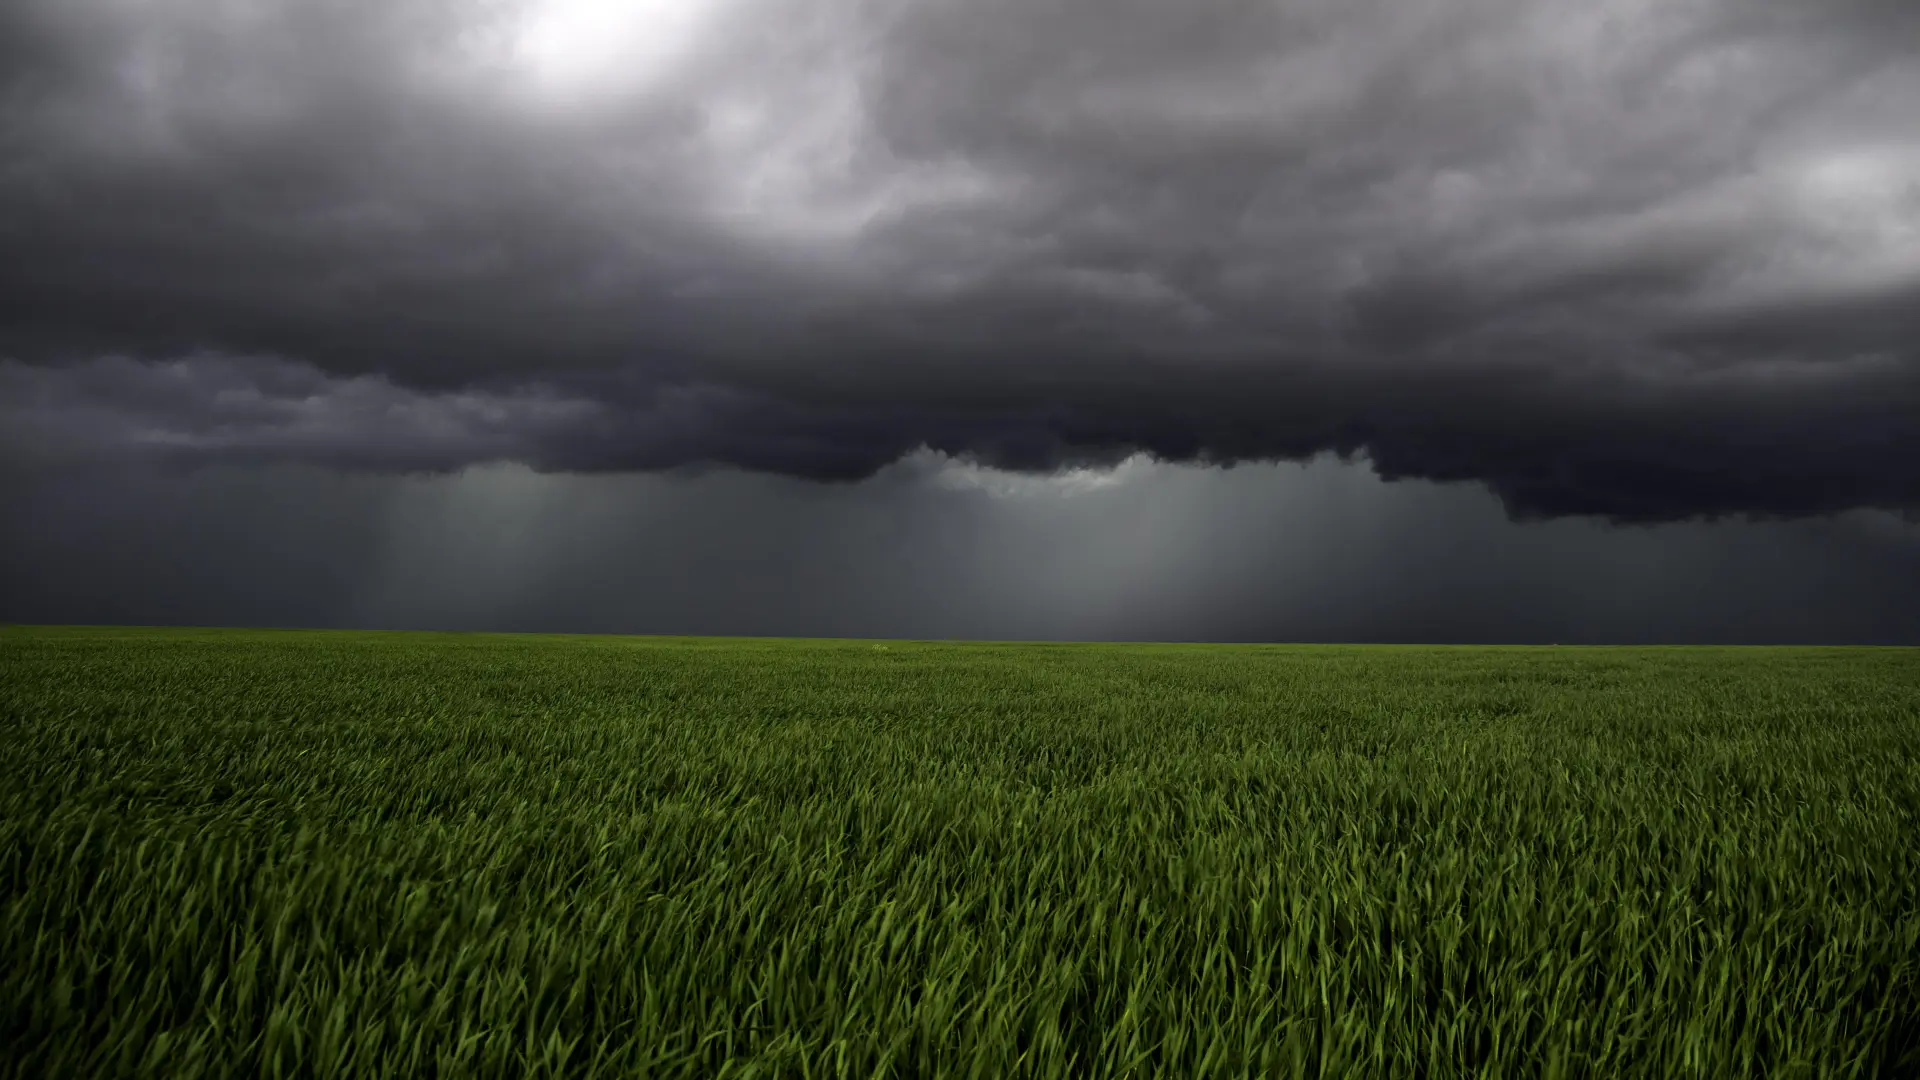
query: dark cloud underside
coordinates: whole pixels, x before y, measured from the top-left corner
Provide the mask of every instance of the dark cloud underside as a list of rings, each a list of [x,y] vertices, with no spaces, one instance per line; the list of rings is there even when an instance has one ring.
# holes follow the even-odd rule
[[[549,471],[661,470],[717,464],[825,480],[869,477],[920,446],[1016,471],[1152,456],[1212,463],[1356,454],[1386,477],[1481,482],[1518,518],[1593,515],[1643,523],[1719,515],[1803,517],[1864,508],[1920,511],[1920,10],[1900,0],[1408,4],[1385,0],[941,2],[321,2],[18,0],[0,14],[0,412],[8,458],[306,463],[395,472],[513,461]]]

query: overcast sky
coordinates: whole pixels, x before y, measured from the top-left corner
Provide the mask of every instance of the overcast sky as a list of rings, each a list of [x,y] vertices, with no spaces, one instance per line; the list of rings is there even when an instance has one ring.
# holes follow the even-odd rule
[[[938,637],[1545,641],[1920,641],[1920,3],[1892,0],[235,0],[6,0],[0,32],[0,619]]]

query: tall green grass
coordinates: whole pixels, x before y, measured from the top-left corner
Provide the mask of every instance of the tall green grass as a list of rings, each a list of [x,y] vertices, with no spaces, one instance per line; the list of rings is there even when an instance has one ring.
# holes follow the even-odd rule
[[[1851,1077],[1920,1075],[1920,659],[1900,649],[1597,649],[1021,645],[17,628],[0,630],[0,1052],[7,1076],[1286,1077]]]

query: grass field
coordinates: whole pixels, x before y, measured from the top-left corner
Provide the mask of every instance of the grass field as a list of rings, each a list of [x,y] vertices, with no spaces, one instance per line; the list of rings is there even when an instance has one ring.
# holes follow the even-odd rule
[[[1910,649],[1630,649],[1060,645],[27,628],[0,628],[0,996],[6,1075],[21,1077],[486,1076],[1167,1076],[1920,1076],[1920,654]]]

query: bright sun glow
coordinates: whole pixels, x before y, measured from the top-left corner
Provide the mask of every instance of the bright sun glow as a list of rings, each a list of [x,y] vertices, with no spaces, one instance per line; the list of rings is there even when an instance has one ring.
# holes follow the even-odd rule
[[[615,88],[642,88],[665,73],[684,54],[702,20],[719,6],[717,0],[534,0],[525,10],[515,38],[517,56],[543,90],[568,95],[588,93]]]

